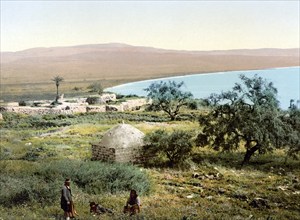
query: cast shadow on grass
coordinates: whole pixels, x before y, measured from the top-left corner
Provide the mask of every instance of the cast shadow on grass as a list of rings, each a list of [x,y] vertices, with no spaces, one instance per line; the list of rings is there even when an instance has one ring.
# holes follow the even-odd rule
[[[249,169],[261,171],[267,173],[271,172],[275,173],[282,174],[296,170],[300,170],[300,160],[293,159],[286,156],[278,152],[276,152],[265,154],[255,154],[250,160],[248,164],[241,165],[244,156],[244,152],[215,152],[211,151],[207,152],[207,150],[201,150],[196,152],[192,156],[192,161],[198,164],[208,165],[212,165],[212,166],[216,165],[221,166],[228,168],[243,169]]]

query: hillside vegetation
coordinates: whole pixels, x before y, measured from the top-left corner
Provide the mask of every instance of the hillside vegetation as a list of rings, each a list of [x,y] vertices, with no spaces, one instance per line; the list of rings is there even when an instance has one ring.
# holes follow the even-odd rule
[[[148,134],[159,129],[163,129],[167,131],[180,130],[187,131],[195,136],[200,129],[197,118],[187,120],[171,121],[163,114],[137,111],[130,113],[89,113],[74,115],[60,115],[28,116],[11,113],[3,113],[4,119],[1,123],[0,164],[0,219],[60,219],[63,213],[60,207],[60,189],[66,176],[71,177],[76,210],[79,214],[78,219],[212,219],[300,219],[300,161],[286,156],[285,150],[276,150],[272,153],[260,154],[255,154],[249,163],[241,167],[240,164],[243,158],[243,148],[234,152],[218,152],[206,147],[200,148],[194,146],[190,158],[170,169],[166,166],[156,167],[146,167],[134,165],[112,164],[90,161],[91,155],[91,143],[98,142],[106,131],[119,123],[128,123]],[[122,214],[122,210],[128,195],[128,188],[137,188],[142,201],[142,212],[136,217],[132,217]],[[114,214],[105,214],[99,217],[91,216],[89,212],[89,201],[94,201],[106,207],[114,210]],[[197,116],[202,114],[202,110],[194,110],[193,115]]]

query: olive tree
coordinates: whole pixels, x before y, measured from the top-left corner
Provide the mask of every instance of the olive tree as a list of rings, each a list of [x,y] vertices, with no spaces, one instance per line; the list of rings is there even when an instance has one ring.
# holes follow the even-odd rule
[[[160,82],[156,82],[152,83],[149,87],[144,90],[148,92],[147,97],[151,99],[152,100],[152,104],[153,109],[165,111],[169,116],[171,120],[175,120],[179,113],[181,108],[188,105],[193,96],[190,92],[182,91],[182,87],[184,84],[183,82],[177,83],[174,81],[169,81],[165,82],[161,81]]]
[[[208,114],[199,116],[199,122],[201,127],[201,131],[197,138],[197,145],[202,146],[210,145],[216,150],[236,150],[243,146],[246,150],[242,164],[247,163],[255,152],[264,153],[280,147],[284,147],[287,143],[285,139],[290,131],[290,127],[282,120],[282,116],[277,98],[277,90],[272,83],[256,75],[252,78],[249,78],[244,75],[240,75],[241,83],[236,83],[232,90],[218,94],[211,94],[206,100],[207,106],[212,109]]]
[[[57,102],[59,98],[59,94],[58,90],[60,83],[64,81],[64,78],[60,76],[56,76],[51,80],[55,82],[56,88],[56,100],[55,101]]]
[[[282,119],[286,124],[286,126],[290,128],[288,134],[288,135],[285,139],[288,143],[288,156],[291,156],[296,158],[299,156],[300,150],[300,110],[295,107],[297,106],[295,106],[286,111],[285,113],[282,117]]]

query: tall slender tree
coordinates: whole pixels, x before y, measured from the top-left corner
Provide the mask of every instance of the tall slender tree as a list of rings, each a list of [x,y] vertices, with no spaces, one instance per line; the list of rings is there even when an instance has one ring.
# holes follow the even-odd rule
[[[51,80],[55,82],[56,88],[56,97],[55,102],[58,102],[59,96],[59,91],[58,90],[60,83],[64,81],[64,78],[60,76],[56,76]]]

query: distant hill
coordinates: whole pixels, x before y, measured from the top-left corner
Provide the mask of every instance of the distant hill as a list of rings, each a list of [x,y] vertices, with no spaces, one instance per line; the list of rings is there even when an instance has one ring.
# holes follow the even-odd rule
[[[299,66],[299,48],[295,49],[263,49],[241,50],[211,51],[185,51],[169,50],[146,47],[134,46],[123,44],[114,43],[110,44],[101,44],[64,47],[36,48],[15,52],[1,52],[1,84],[22,83],[36,83],[49,82],[54,76],[59,75],[65,78],[65,81],[106,80],[112,80],[120,82],[162,77],[168,76],[181,75],[196,73],[221,71],[238,70],[258,69],[278,67]]]

